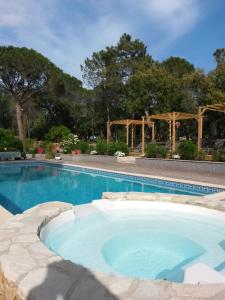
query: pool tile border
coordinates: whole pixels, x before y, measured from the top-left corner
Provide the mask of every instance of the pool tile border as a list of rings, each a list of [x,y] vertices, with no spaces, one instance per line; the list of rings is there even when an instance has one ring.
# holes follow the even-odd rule
[[[48,161],[31,161],[27,162],[13,163],[20,166],[21,164],[28,165],[34,165],[38,164],[47,165],[51,165],[52,167],[61,168],[65,170],[68,170],[87,173],[92,174],[98,174],[104,176],[113,177],[130,181],[134,181],[145,184],[154,185],[163,188],[170,188],[179,190],[184,190],[188,192],[195,193],[201,196],[224,192],[225,190],[225,186],[211,185],[201,183],[197,182],[190,182],[182,180],[178,181],[174,179],[169,178],[169,179],[161,177],[155,177],[147,175],[139,174],[135,174],[124,172],[119,172],[111,170],[106,170],[104,169],[84,167],[76,164],[77,165],[66,163],[59,163]]]

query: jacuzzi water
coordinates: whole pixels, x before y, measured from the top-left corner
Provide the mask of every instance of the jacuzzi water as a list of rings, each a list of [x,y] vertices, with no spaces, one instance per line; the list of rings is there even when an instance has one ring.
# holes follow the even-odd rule
[[[197,262],[202,262],[218,271],[222,272],[225,267],[225,217],[223,222],[223,220],[191,213],[183,212],[154,209],[129,209],[123,210],[113,210],[105,212],[99,212],[93,213],[87,216],[75,217],[74,220],[66,222],[52,230],[45,236],[44,241],[48,247],[59,255],[76,263],[94,270],[110,273],[124,275],[129,277],[155,279],[164,279],[179,282],[183,282],[184,271],[187,267]]]

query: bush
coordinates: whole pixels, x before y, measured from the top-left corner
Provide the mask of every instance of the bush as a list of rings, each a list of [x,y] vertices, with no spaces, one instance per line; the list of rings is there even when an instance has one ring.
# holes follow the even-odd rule
[[[126,156],[129,152],[129,150],[127,144],[123,142],[111,142],[108,144],[108,148],[107,152],[109,156],[110,155],[112,156],[118,151],[125,153]]]
[[[218,161],[225,162],[225,149],[223,149],[221,150],[215,151],[213,154],[213,161]]]
[[[182,160],[183,159],[188,160],[192,160],[194,159],[196,155],[197,149],[196,145],[191,141],[189,140],[184,140],[186,141],[181,141],[178,147],[178,152]]]
[[[44,147],[45,157],[45,158],[50,159],[54,158],[55,154],[53,150],[53,145],[55,144],[51,143],[46,143]]]
[[[74,134],[70,133],[70,134],[66,136],[63,140],[60,145],[62,148],[64,153],[70,153],[74,150],[77,149],[77,145],[79,141],[78,136]]]
[[[14,151],[18,150],[22,152],[23,148],[22,142],[17,138],[14,135],[12,131],[5,129],[0,128],[0,151]]]
[[[206,155],[205,151],[201,150],[197,152],[195,159],[201,161],[205,160]]]
[[[90,147],[89,148],[89,143],[85,141],[81,140],[77,143],[76,148],[76,149],[82,151],[80,152],[84,154],[89,153]]]
[[[97,154],[98,154],[102,155],[107,154],[107,146],[108,146],[106,141],[101,139],[97,140],[96,144],[96,148]]]
[[[34,139],[26,139],[25,144],[25,148],[27,152],[32,154],[36,152],[37,151],[37,147],[36,142]]]
[[[146,149],[145,153],[146,151],[146,156],[150,158],[166,158],[167,152],[167,151],[166,147],[159,145],[158,145],[154,143],[151,143],[147,145]]]
[[[71,131],[66,127],[62,125],[57,125],[59,126],[52,126],[51,128],[45,137],[48,141],[55,142],[59,143],[60,142],[64,139],[69,135]]]

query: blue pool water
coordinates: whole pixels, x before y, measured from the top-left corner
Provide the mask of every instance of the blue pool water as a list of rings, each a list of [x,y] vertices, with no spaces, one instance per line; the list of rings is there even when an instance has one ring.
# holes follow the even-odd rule
[[[87,216],[75,217],[75,219],[60,225],[46,235],[44,241],[47,246],[61,256],[83,266],[98,271],[123,275],[138,278],[161,279],[166,279],[171,281],[182,282],[184,275],[184,270],[189,266],[197,262],[201,262],[223,273],[225,268],[225,222],[208,216],[203,216],[190,213],[152,209],[132,209],[128,208],[123,210],[119,209],[110,211],[93,213]]]
[[[204,195],[214,193],[220,190],[208,187],[196,186],[174,182],[164,181],[156,179],[150,179],[143,177],[131,176],[76,167],[63,167],[58,165],[39,163],[18,163],[16,164],[0,164],[0,204],[10,211],[14,214],[22,212],[37,204],[49,201],[63,201],[75,204],[82,204],[91,202],[92,200],[101,198],[102,192],[126,192],[130,191],[145,192],[153,192],[198,195]]]

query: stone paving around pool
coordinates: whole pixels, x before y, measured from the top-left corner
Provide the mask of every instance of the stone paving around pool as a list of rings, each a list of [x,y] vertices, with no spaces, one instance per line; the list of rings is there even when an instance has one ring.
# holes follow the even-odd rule
[[[157,281],[133,279],[105,274],[86,269],[69,261],[64,260],[48,249],[41,241],[39,237],[40,231],[45,225],[55,217],[68,210],[72,210],[76,218],[76,206],[61,202],[53,202],[40,205],[28,210],[20,215],[16,215],[0,227],[0,299],[9,300],[58,300],[67,299],[86,300],[90,299],[101,300],[105,299],[132,300],[201,300],[205,299],[220,300],[225,300],[225,284],[209,284],[199,285],[181,284],[164,281]],[[225,211],[225,195],[221,195],[215,199],[215,195],[202,197],[158,194],[132,193],[104,193],[103,198],[113,202],[117,199],[124,200],[139,200],[177,202],[198,205]]]

